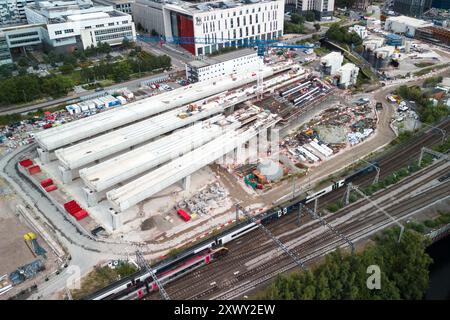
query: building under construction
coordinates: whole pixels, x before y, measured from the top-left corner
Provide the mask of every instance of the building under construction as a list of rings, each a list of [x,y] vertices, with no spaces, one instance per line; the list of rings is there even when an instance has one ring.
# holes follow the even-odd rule
[[[418,28],[415,33],[415,38],[420,40],[434,44],[434,45],[443,46],[450,48],[450,30],[447,28],[430,26],[428,27]]]
[[[329,91],[330,87],[316,79],[306,83],[302,92],[299,88],[308,76],[304,70],[291,62],[281,62],[261,69],[265,80],[261,86],[256,85],[257,76],[256,72],[243,72],[223,77],[214,82],[200,82],[101,113],[40,132],[36,135],[40,164],[55,179],[66,185],[66,189],[73,198],[63,200],[69,202],[74,199],[92,216],[109,230],[116,230],[132,218],[136,209],[128,210],[137,205],[180,181],[184,190],[190,190],[191,175],[207,166],[228,156],[238,161],[246,161],[247,151],[243,158],[237,159],[240,150],[250,148],[249,141],[265,136],[281,119],[278,114],[258,105],[256,99],[262,92],[267,98],[288,85],[295,100],[293,108],[299,109],[299,104]]]

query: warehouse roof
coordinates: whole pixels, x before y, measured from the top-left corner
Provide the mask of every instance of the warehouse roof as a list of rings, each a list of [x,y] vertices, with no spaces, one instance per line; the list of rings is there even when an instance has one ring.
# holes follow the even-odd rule
[[[251,55],[256,55],[256,51],[253,49],[249,48],[245,48],[243,49],[242,49],[226,53],[221,55],[206,57],[200,60],[194,60],[187,63],[190,66],[198,68],[209,66],[235,59]]]

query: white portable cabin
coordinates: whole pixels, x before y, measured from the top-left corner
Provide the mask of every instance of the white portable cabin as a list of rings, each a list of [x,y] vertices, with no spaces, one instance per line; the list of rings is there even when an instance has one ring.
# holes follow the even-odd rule
[[[87,103],[83,102],[79,104],[81,111],[81,112],[85,112],[89,111],[89,105],[88,107]]]
[[[68,105],[65,107],[66,109],[69,113],[69,114],[73,115],[75,113],[75,109],[73,105]]]
[[[74,109],[74,113],[77,114],[81,113],[81,109],[79,105],[77,104],[73,104],[72,106]]]
[[[96,108],[98,109],[102,109],[106,107],[105,106],[104,102],[103,102],[99,99],[94,99],[93,102],[94,103]]]
[[[121,103],[119,104],[123,105],[127,103],[127,100],[122,96],[117,96],[116,99]]]

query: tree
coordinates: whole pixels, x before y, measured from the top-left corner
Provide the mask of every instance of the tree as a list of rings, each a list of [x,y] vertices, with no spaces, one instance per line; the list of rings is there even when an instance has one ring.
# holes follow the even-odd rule
[[[122,47],[128,49],[129,49],[133,47],[133,43],[131,41],[130,42],[128,38],[124,37],[123,41],[122,42]]]
[[[17,62],[17,64],[21,67],[28,67],[29,65],[29,60],[25,57],[20,57]]]
[[[321,25],[319,23],[315,23],[314,26],[315,30],[318,31],[321,29]]]
[[[305,17],[306,21],[311,22],[315,21],[315,16],[313,12],[307,12],[305,15]]]
[[[71,64],[64,64],[63,66],[59,67],[59,71],[63,74],[69,74],[73,72],[74,68],[75,67]]]
[[[119,82],[127,80],[130,78],[130,74],[132,73],[132,70],[128,63],[125,61],[126,62],[122,62],[118,63],[114,66],[112,76],[113,74],[113,79],[117,82]]]
[[[353,7],[356,1],[357,0],[336,0],[335,5],[335,6],[340,8],[344,8],[344,7],[348,9],[349,8]]]
[[[381,236],[375,239],[377,245],[366,248],[362,253],[351,255],[344,254],[339,249],[326,256],[325,262],[312,271],[308,270],[290,274],[289,276],[279,276],[266,291],[257,296],[261,299],[319,299],[323,300],[334,299],[422,299],[428,285],[428,270],[431,260],[425,251],[426,243],[422,235],[408,229],[404,233],[400,243],[397,241],[400,229],[394,228],[384,232]],[[376,265],[380,268],[381,290],[372,290],[367,287],[367,266]]]
[[[305,22],[305,18],[301,15],[296,13],[293,13],[291,16],[290,22],[296,24],[303,24]]]

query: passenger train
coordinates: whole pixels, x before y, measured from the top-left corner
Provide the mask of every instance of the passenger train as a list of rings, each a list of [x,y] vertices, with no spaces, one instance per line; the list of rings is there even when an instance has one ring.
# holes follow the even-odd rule
[[[211,238],[206,239],[181,253],[167,259],[152,267],[157,277],[162,284],[168,283],[180,277],[193,270],[209,263],[217,259],[226,254],[228,250],[222,246],[258,228],[258,224],[268,224],[275,220],[279,219],[297,210],[300,204],[307,204],[333,191],[342,187],[356,178],[374,170],[374,166],[378,166],[377,162],[374,163],[356,172],[344,179],[337,181],[323,189],[307,196],[300,196],[282,205],[273,207],[267,211],[255,216],[257,222],[252,222],[248,220],[242,222],[234,226]],[[151,292],[157,289],[157,285],[153,280],[149,272],[145,270],[141,270],[114,283],[84,298],[88,300],[115,300],[140,299]]]

